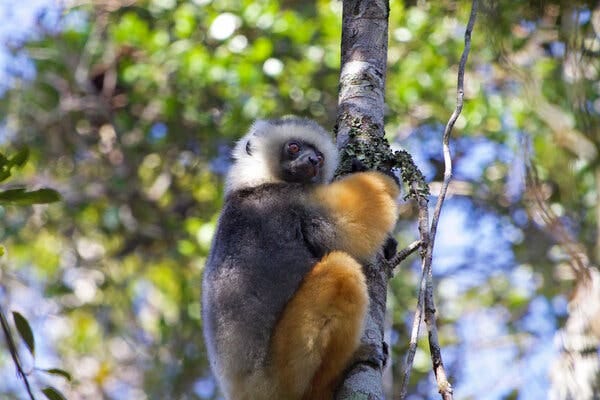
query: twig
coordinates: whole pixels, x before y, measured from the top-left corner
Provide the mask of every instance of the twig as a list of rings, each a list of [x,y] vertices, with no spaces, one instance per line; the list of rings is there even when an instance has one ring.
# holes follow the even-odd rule
[[[23,379],[27,392],[31,400],[35,400],[27,375],[24,371],[19,360],[17,349],[15,344],[11,335],[10,328],[7,321],[3,311],[0,306],[0,321],[7,345],[8,348],[14,363],[17,370],[17,374]]]
[[[410,244],[405,248],[396,254],[392,259],[388,261],[388,266],[389,264],[391,270],[397,266],[410,255],[416,251],[421,246],[422,242],[421,240],[416,240]]]
[[[452,175],[452,162],[449,145],[449,139],[454,125],[462,110],[464,95],[464,74],[471,43],[471,35],[475,21],[478,5],[478,0],[472,0],[472,6],[464,38],[465,45],[459,64],[457,82],[457,98],[456,107],[445,128],[443,136],[443,150],[445,166],[444,178],[435,208],[430,230],[428,224],[429,219],[427,205],[427,199],[421,196],[418,197],[419,217],[419,229],[423,248],[422,253],[422,272],[419,290],[417,308],[414,318],[411,333],[411,337],[405,363],[400,392],[400,399],[404,399],[407,393],[408,383],[416,349],[419,330],[423,315],[428,329],[429,343],[434,373],[436,377],[439,392],[444,400],[453,400],[452,387],[448,381],[443,364],[435,320],[435,304],[433,296],[433,285],[431,264],[437,228],[441,211]]]
[[[412,325],[409,345],[405,361],[400,389],[400,400],[405,399],[407,394],[410,375],[417,347],[417,342],[419,335],[420,326],[423,319],[423,311],[424,297],[426,290],[426,273],[427,269],[425,265],[425,254],[429,241],[429,225],[428,200],[425,196],[418,195],[417,200],[419,213],[418,220],[418,224],[421,240],[421,253],[422,273],[418,292],[417,305]],[[411,181],[411,188],[417,193],[416,189],[417,183]]]

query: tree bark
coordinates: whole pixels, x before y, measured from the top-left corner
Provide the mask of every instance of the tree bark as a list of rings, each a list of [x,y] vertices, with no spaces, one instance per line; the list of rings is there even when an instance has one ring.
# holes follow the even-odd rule
[[[367,144],[383,137],[384,133],[384,96],[387,55],[389,4],[388,0],[343,0],[340,89],[337,117],[336,140],[340,151],[357,140]],[[384,399],[382,379],[387,353],[383,337],[385,318],[387,287],[391,275],[382,257],[378,257],[377,262],[365,267],[370,299],[370,307],[360,348],[353,364],[347,372],[345,380],[338,389],[336,399]]]

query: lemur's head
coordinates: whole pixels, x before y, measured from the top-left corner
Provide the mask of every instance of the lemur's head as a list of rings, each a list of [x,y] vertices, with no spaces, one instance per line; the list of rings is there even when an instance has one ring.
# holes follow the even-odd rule
[[[226,182],[226,194],[230,193],[236,190],[258,186],[266,183],[289,182],[312,184],[327,183],[331,181],[338,164],[338,154],[337,149],[329,133],[313,120],[295,117],[285,117],[280,119],[268,120],[257,120],[252,126],[247,134],[239,140],[233,151],[234,162],[228,174]]]

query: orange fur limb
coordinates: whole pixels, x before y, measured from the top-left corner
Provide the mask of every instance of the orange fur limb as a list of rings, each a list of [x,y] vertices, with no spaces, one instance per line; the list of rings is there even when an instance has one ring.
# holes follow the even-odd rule
[[[374,255],[384,242],[388,233],[392,231],[397,219],[397,206],[395,200],[399,193],[399,188],[392,178],[378,172],[363,172],[349,175],[341,180],[316,188],[315,194],[318,204],[323,204],[332,213],[339,236],[339,248],[347,252],[361,261],[367,260]]]
[[[346,253],[335,251],[324,257],[305,277],[300,287],[288,304],[276,328],[272,341],[272,372],[276,386],[280,392],[278,399],[291,400],[331,400],[339,378],[360,342],[369,301],[365,279],[361,265]]]

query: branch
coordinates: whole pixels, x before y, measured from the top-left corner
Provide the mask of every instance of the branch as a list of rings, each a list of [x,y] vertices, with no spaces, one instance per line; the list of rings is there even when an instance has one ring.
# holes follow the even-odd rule
[[[28,378],[27,373],[25,373],[20,363],[16,346],[11,335],[10,328],[6,319],[4,313],[0,307],[0,323],[8,348],[14,363],[17,370],[17,374],[23,379],[27,392],[31,400],[35,400]]]
[[[471,35],[475,21],[478,5],[478,0],[473,0],[464,39],[465,44],[459,65],[457,81],[457,96],[456,107],[445,128],[443,136],[443,148],[445,167],[444,178],[435,208],[430,230],[428,227],[428,203],[426,198],[422,196],[417,197],[419,212],[419,229],[424,250],[422,254],[422,273],[418,297],[417,309],[414,317],[409,345],[401,385],[401,400],[406,397],[409,380],[417,344],[420,325],[424,314],[429,336],[429,343],[434,373],[436,377],[439,392],[444,400],[452,399],[452,387],[448,381],[443,364],[435,319],[435,304],[433,296],[432,259],[436,233],[441,211],[452,175],[452,162],[449,145],[449,141],[454,125],[462,110],[464,95],[464,74],[471,43]]]

